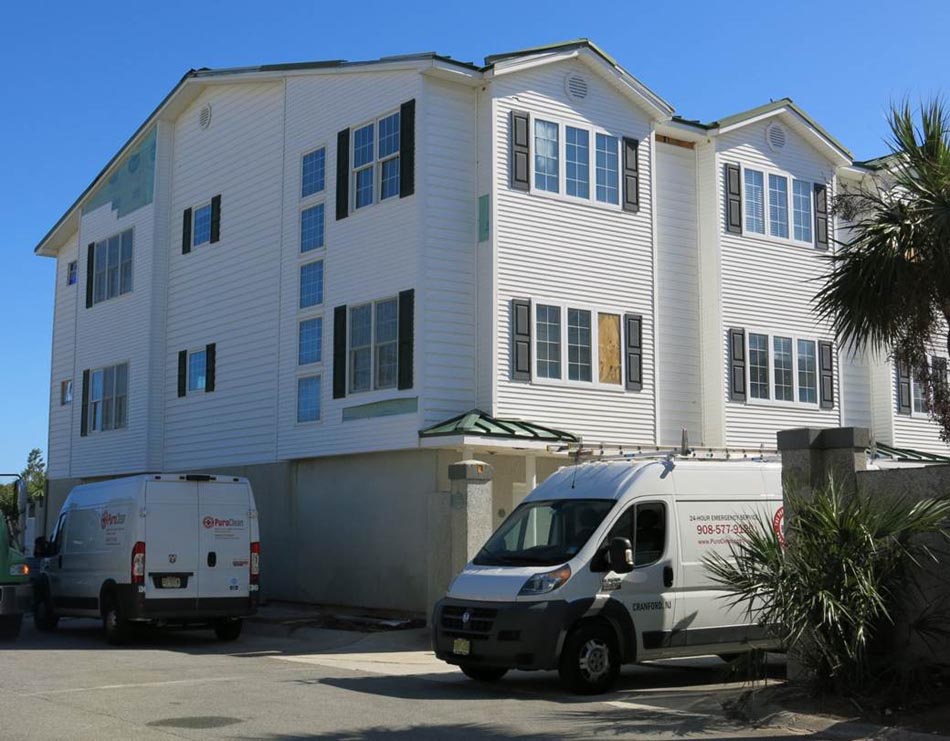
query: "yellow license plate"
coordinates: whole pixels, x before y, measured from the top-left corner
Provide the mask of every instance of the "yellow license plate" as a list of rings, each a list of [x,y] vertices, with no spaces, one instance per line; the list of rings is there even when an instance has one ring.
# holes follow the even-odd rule
[[[471,643],[468,639],[456,638],[453,643],[453,654],[465,656],[470,654]]]
[[[161,578],[161,584],[162,588],[181,588],[181,578],[177,576],[166,576]]]

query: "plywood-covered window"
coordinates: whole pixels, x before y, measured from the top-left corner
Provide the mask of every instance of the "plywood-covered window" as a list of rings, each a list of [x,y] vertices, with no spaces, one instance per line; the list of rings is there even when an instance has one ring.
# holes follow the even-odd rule
[[[615,384],[620,385],[622,378],[620,319],[619,314],[599,313],[598,318],[599,377],[600,383]]]

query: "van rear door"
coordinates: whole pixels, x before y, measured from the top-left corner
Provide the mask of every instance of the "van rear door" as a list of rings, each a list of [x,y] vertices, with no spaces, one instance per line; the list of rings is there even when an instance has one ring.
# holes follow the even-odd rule
[[[197,483],[201,526],[200,531],[199,600],[248,597],[251,531],[250,513],[251,505],[248,483],[239,481],[215,480]]]
[[[198,596],[199,521],[197,484],[189,481],[158,480],[146,482],[146,542],[145,575],[146,599],[159,599],[196,600]],[[182,608],[194,608],[193,603]]]

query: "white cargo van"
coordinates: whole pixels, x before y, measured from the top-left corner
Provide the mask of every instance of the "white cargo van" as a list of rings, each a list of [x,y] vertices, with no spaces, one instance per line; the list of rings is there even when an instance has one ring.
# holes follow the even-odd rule
[[[256,506],[249,482],[243,477],[179,474],[149,474],[76,486],[66,498],[49,541],[37,539],[42,567],[36,584],[34,617],[38,630],[54,630],[61,616],[101,617],[107,638],[112,643],[125,642],[134,623],[211,625],[221,640],[236,640],[242,628],[241,618],[255,613],[259,590],[260,548]]]
[[[582,463],[560,469],[526,497],[450,585],[447,595],[435,606],[432,623],[436,656],[459,667],[471,678],[486,681],[498,680],[510,669],[558,669],[565,684],[578,693],[606,691],[615,681],[622,663],[711,654],[725,656],[760,648],[779,648],[740,608],[733,608],[703,567],[703,557],[715,551],[727,555],[751,518],[766,518],[780,529],[782,517],[781,467],[775,462],[678,460],[672,456],[663,459]]]

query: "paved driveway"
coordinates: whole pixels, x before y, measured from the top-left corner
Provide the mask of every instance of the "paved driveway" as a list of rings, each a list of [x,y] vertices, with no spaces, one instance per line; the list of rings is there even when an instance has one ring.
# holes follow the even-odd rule
[[[573,738],[785,738],[805,733],[772,729],[752,729],[724,717],[721,702],[743,690],[742,684],[722,684],[722,662],[713,658],[626,668],[616,692],[595,699],[564,695],[553,673],[512,673],[496,685],[480,685],[431,657],[421,631],[368,634],[306,628],[293,636],[247,635],[233,644],[218,643],[210,632],[151,632],[131,647],[107,648],[94,621],[64,620],[55,635],[39,635],[28,625],[17,643],[0,648],[0,737],[5,739],[120,738],[310,738],[314,739]]]

